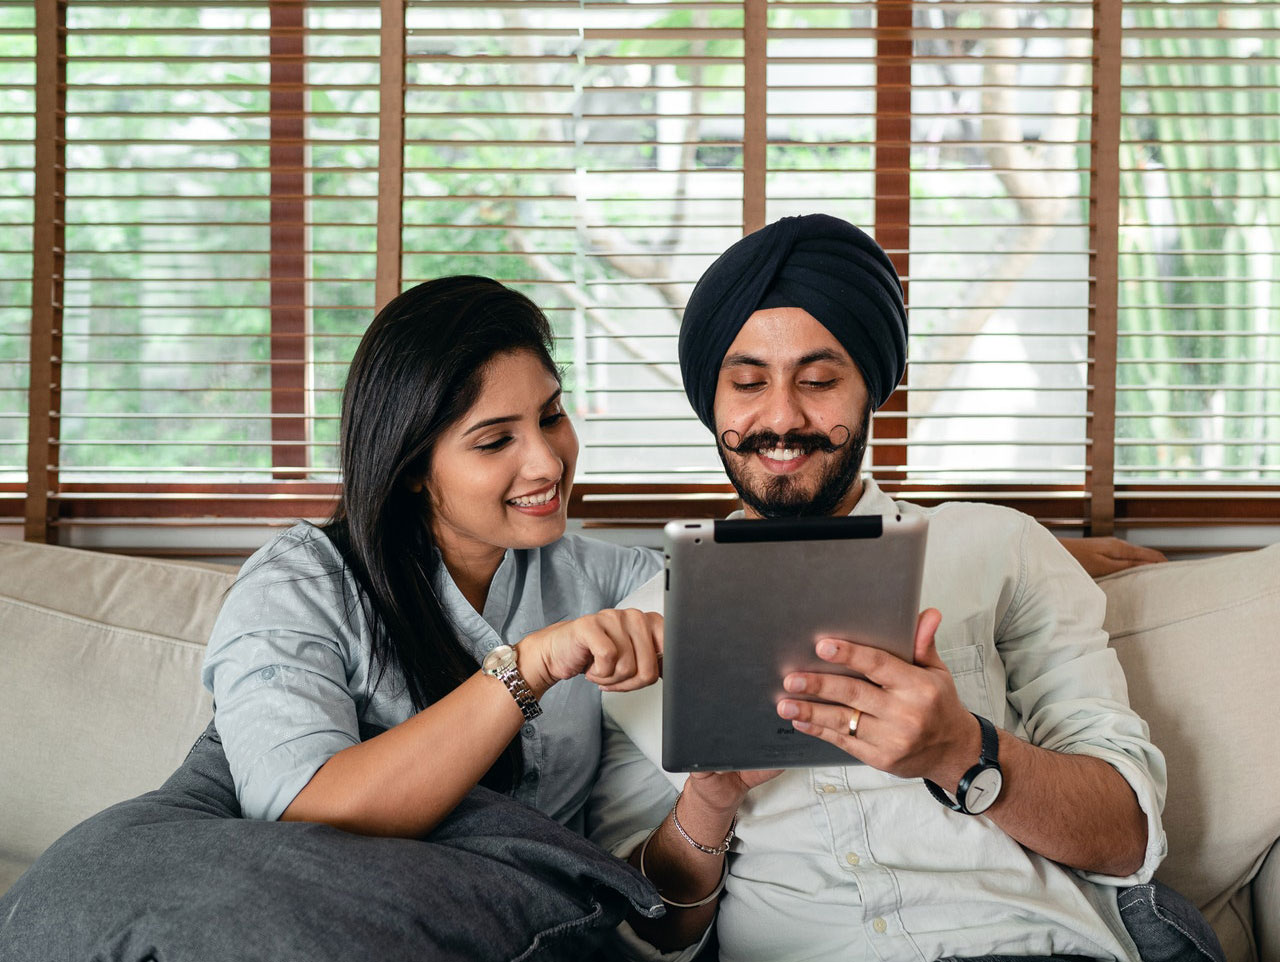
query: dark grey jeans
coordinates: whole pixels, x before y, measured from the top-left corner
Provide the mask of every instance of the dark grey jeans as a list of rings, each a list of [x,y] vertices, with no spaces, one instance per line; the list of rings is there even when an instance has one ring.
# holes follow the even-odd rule
[[[1225,962],[1224,953],[1215,934],[1198,910],[1186,899],[1162,883],[1153,882],[1120,890],[1118,901],[1121,917],[1144,962]],[[1090,962],[1078,956],[1025,957],[988,956],[975,959],[944,959],[939,962]]]

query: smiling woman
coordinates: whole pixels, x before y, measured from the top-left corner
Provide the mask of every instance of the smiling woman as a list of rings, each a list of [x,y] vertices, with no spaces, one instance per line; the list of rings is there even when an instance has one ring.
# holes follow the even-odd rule
[[[537,353],[523,348],[493,358],[484,368],[482,394],[469,415],[444,432],[437,446],[428,480],[413,481],[411,491],[429,491],[439,544],[455,582],[479,611],[489,578],[507,548],[536,548],[565,531],[567,495],[571,488],[578,452],[577,437],[563,409],[558,378]]]
[[[611,608],[658,569],[656,553],[565,536],[566,509],[578,454],[578,440],[563,410],[547,318],[525,297],[487,278],[462,276],[422,283],[392,300],[370,325],[352,361],[343,399],[341,456],[345,487],[333,519],[325,526],[295,525],[247,562],[214,627],[204,672],[241,807],[247,817],[322,822],[365,834],[417,837],[432,829],[478,783],[507,792],[563,823],[577,826],[599,753],[599,689],[630,690],[657,680],[661,616]]]

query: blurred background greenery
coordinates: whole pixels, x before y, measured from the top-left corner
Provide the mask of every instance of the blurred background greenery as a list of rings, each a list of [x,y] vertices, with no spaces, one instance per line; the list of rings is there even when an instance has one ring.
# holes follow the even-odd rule
[[[494,275],[531,295],[553,317],[588,480],[718,480],[718,465],[680,390],[674,350],[680,310],[701,270],[742,232],[742,5],[728,0],[675,10],[648,3],[470,5],[411,1],[408,14],[403,270],[406,284],[452,272]],[[269,12],[266,3],[80,3],[68,2],[66,263],[61,456],[63,479],[271,479]],[[1090,5],[1050,1],[980,5],[919,3],[912,90],[910,470],[915,478],[1079,482],[1084,478],[1089,276]],[[1280,481],[1280,326],[1272,296],[1280,189],[1280,15],[1272,5],[1234,2],[1213,10],[1134,0],[1125,4],[1117,453],[1117,481]],[[338,401],[346,364],[374,309],[378,110],[378,3],[316,0],[306,6],[306,442],[310,477],[335,477]],[[770,5],[767,218],[824,209],[874,231],[874,5],[866,3]],[[34,4],[0,2],[0,477],[21,480],[25,467],[34,121]]]

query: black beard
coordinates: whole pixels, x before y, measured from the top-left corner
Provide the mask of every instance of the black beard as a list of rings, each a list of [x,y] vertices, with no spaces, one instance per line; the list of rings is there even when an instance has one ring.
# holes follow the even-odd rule
[[[826,435],[789,433],[781,436],[769,431],[758,432],[743,439],[730,449],[722,435],[717,444],[717,451],[727,474],[745,506],[764,518],[789,518],[807,516],[830,516],[857,481],[869,434],[870,409],[868,405],[857,431],[842,445],[834,445]],[[749,455],[780,446],[811,453],[817,451],[839,452],[820,476],[816,492],[809,496],[790,476],[775,476],[767,479],[761,488],[752,489],[742,473],[734,468],[744,466]]]

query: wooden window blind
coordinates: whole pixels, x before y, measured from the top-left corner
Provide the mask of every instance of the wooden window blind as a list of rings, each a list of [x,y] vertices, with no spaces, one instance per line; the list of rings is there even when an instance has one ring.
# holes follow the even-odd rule
[[[377,3],[315,1],[303,3],[70,3],[65,5],[65,170],[66,272],[61,330],[61,402],[57,407],[58,510],[50,521],[71,543],[93,543],[84,529],[119,523],[222,526],[265,516],[323,515],[335,488],[338,396],[352,341],[372,312],[376,225],[379,22]]]
[[[868,468],[888,489],[924,502],[962,496],[1015,504],[1048,522],[1098,532],[1135,524],[1275,521],[1280,500],[1280,342],[1273,303],[1275,96],[1280,74],[1275,13],[1267,3],[1146,0],[492,0],[38,0],[0,3],[0,111],[6,118],[0,220],[19,226],[0,245],[0,372],[0,510],[26,515],[28,537],[88,544],[94,527],[226,527],[326,515],[337,487],[337,406],[346,365],[372,312],[404,286],[444,273],[487,273],[529,294],[552,316],[570,406],[585,447],[571,511],[593,525],[721,513],[733,504],[706,432],[687,411],[674,358],[681,309],[703,268],[742,233],[784,215],[825,209],[870,229],[890,253],[906,283],[912,328],[908,379],[876,417]]]
[[[32,276],[35,112],[35,10],[33,2],[0,4],[0,36],[5,44],[0,60],[0,172],[0,521],[21,515],[26,476]]]
[[[584,447],[577,474],[585,485],[724,481],[717,462],[683,397],[675,351],[681,309],[700,273],[723,248],[742,235],[743,9],[738,1],[683,4],[497,2],[480,5],[431,0],[406,5],[404,267],[406,284],[444,273],[475,272],[495,277],[529,294],[553,320],[560,360],[569,368],[566,393]]]
[[[1141,516],[1152,512],[1152,502],[1170,498],[1222,498],[1248,509],[1247,502],[1273,501],[1280,474],[1280,311],[1274,279],[1280,264],[1280,96],[1277,92],[1280,16],[1274,5],[1242,3],[1175,4],[1156,0],[1129,0],[1124,7],[1116,437],[1116,478],[1120,508]],[[1203,513],[1193,502],[1183,519]]]
[[[910,273],[911,336],[906,474],[915,483],[978,481],[1011,485],[1060,485],[1082,490],[1087,469],[1091,60],[1092,7],[1086,2],[1008,2],[988,5],[942,0],[915,5],[912,35]]]

